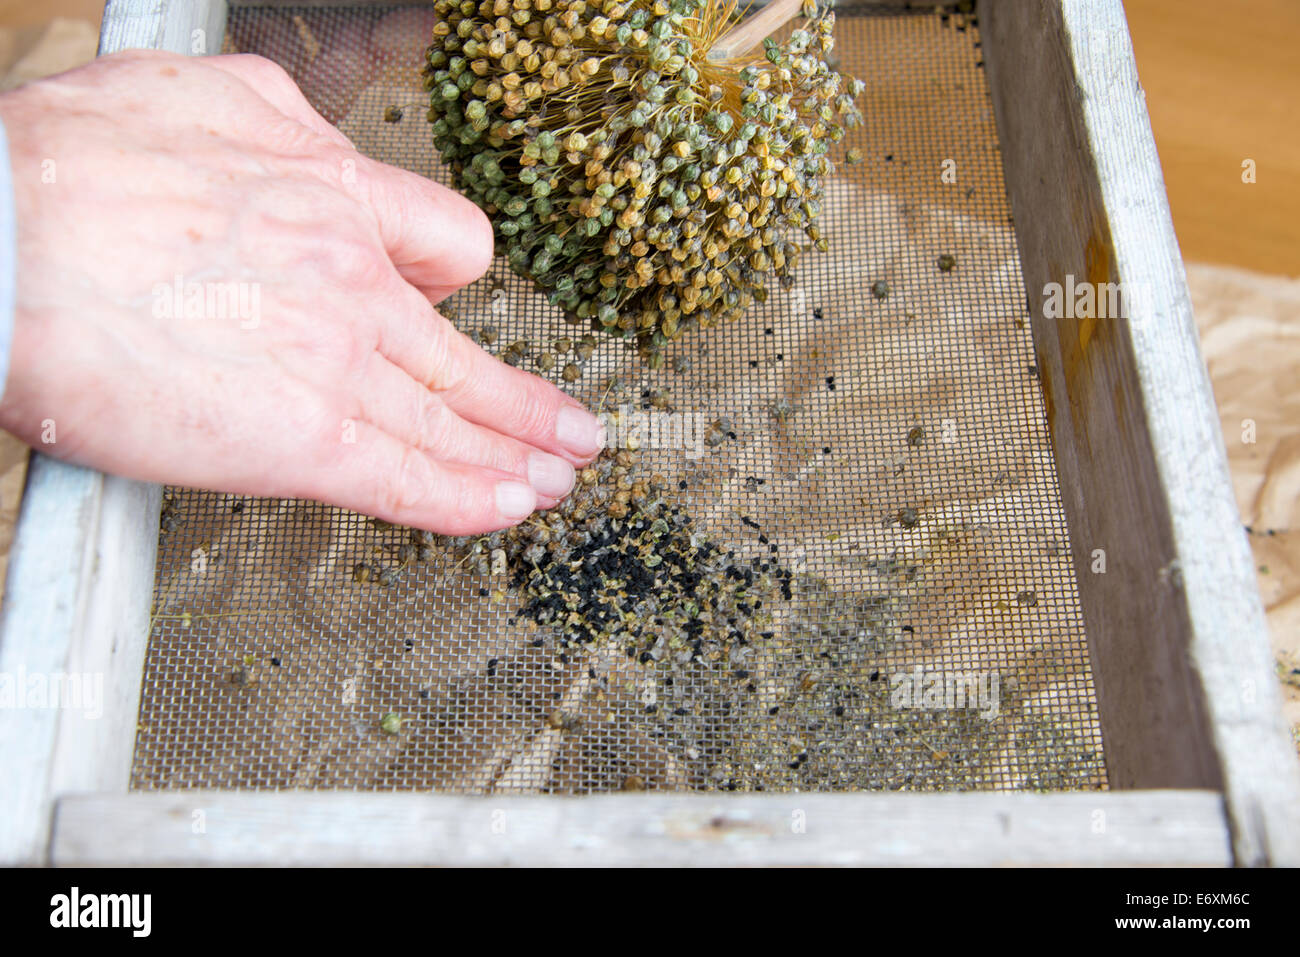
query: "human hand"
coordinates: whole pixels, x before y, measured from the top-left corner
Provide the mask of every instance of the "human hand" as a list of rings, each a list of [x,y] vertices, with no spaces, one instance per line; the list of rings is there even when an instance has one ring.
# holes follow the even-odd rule
[[[0,113],[9,134],[19,236],[17,302],[10,374],[0,407],[0,425],[50,455],[144,480],[258,495],[315,498],[391,521],[456,535],[499,529],[558,502],[572,487],[575,469],[599,451],[598,420],[552,385],[490,357],[437,313],[432,304],[484,273],[491,259],[492,229],[478,208],[441,185],[363,157],[309,106],[288,75],[269,61],[248,55],[196,59],[129,51],[0,96]]]

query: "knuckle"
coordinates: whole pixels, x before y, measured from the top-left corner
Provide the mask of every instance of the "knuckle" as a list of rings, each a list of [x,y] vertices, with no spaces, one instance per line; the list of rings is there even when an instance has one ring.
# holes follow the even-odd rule
[[[461,334],[443,318],[432,325],[428,346],[430,375],[427,384],[430,389],[452,395],[461,394],[472,387],[468,364],[463,357],[463,343],[457,341]]]
[[[392,264],[373,241],[354,231],[341,227],[322,236],[317,232],[314,242],[304,242],[300,253],[313,264],[330,284],[348,290],[363,290],[372,289],[387,281]]]
[[[395,468],[385,474],[377,475],[375,486],[377,503],[386,514],[394,516],[405,516],[428,507],[434,499],[436,485],[429,461],[422,453],[412,447],[404,446],[401,451]]]
[[[453,417],[450,409],[440,400],[424,389],[419,389],[411,411],[411,425],[410,432],[421,446],[430,452],[441,457],[452,457],[457,453]]]
[[[303,328],[296,344],[297,351],[314,367],[327,369],[338,373],[342,378],[349,379],[365,367],[371,351],[369,344],[363,341],[353,326],[341,322],[326,322]]]
[[[381,285],[388,279],[391,268],[391,263],[372,246],[357,242],[345,242],[343,248],[337,249],[330,265],[330,275],[340,284],[349,289],[372,289]]]
[[[226,54],[227,61],[236,64],[257,75],[259,80],[282,85],[292,85],[297,88],[288,72],[279,64],[273,60],[257,54],[249,53]]]
[[[528,373],[519,373],[520,381],[510,383],[513,387],[506,398],[506,406],[512,429],[522,436],[538,439],[549,439],[554,429],[555,403],[548,400],[546,383]]]

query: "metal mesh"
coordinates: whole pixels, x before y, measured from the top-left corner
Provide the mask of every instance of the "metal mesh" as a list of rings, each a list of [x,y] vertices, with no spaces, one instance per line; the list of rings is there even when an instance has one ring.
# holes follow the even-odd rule
[[[778,561],[793,572],[791,598],[767,605],[765,639],[698,657],[633,655],[618,643],[562,649],[551,631],[515,616],[523,599],[504,579],[435,545],[405,568],[398,559],[411,533],[319,504],[169,489],[164,510],[154,610],[133,772],[135,788],[195,787],[589,791],[629,788],[764,790],[1105,788],[1105,773],[1087,652],[1027,321],[1026,304],[975,23],[961,15],[848,6],[837,25],[839,68],[866,81],[866,127],[848,138],[865,156],[832,182],[823,219],[832,251],[805,257],[796,287],[752,308],[741,321],[679,340],[653,374],[620,343],[605,340],[588,360],[563,359],[549,375],[593,407],[661,405],[726,427],[720,445],[641,449],[644,467],[660,473],[703,535],[743,560]],[[281,61],[321,111],[371,156],[447,181],[431,147],[417,71],[432,13],[416,8],[232,9],[228,46]],[[495,350],[526,339],[528,363],[556,337],[583,335],[499,262],[490,275],[445,304],[444,312],[469,333],[495,328]],[[388,585],[353,580],[358,563],[396,571]],[[561,383],[560,368],[571,360],[583,370],[577,383]]]

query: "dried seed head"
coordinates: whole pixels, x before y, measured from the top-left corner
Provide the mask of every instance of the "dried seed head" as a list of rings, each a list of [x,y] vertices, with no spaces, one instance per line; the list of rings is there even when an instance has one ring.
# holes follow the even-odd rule
[[[433,138],[461,188],[493,218],[505,257],[516,271],[536,281],[572,317],[616,337],[632,336],[654,367],[663,344],[695,328],[732,318],[775,283],[789,288],[797,259],[787,231],[801,229],[818,249],[827,245],[816,228],[824,179],[833,169],[825,152],[860,118],[853,101],[863,87],[827,66],[834,14],[814,0],[804,5],[804,19],[784,42],[768,41],[761,55],[744,63],[709,62],[709,47],[730,25],[731,6],[709,0],[641,0],[635,5],[604,0],[436,0],[437,24],[425,59]],[[595,349],[579,343],[578,358],[588,359]],[[502,356],[517,365],[526,349]]]

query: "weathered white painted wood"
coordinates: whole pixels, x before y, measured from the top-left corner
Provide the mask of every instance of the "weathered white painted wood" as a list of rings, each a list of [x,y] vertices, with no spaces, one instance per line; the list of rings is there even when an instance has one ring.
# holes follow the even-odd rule
[[[1117,787],[1224,787],[1240,864],[1300,862],[1300,776],[1284,725],[1252,563],[1232,492],[1208,378],[1201,356],[1158,160],[1120,0],[1001,0],[980,5],[985,53],[1033,318],[1034,336],[1091,649],[1110,780]],[[1122,283],[1129,318],[1046,319],[1044,286],[1075,282]],[[1105,573],[1093,572],[1100,550],[1104,550]]]
[[[56,795],[96,790],[125,793],[129,784],[150,619],[151,597],[154,584],[158,521],[162,491],[161,486],[102,475],[96,521],[88,534],[87,575],[80,589],[85,595],[65,666],[70,675],[93,676],[93,699],[86,708],[67,710],[61,715],[51,777],[51,792]]]
[[[189,55],[219,54],[224,35],[227,11],[226,0],[109,0],[106,6],[101,28],[99,55],[127,49],[154,49]]]
[[[190,792],[68,797],[59,802],[51,858],[58,865],[642,865],[1179,865],[1226,866],[1232,862],[1220,795],[1212,792],[885,794],[689,795],[625,794],[588,797],[464,797],[352,792]]]
[[[5,763],[0,788],[0,862],[35,862],[44,856],[53,797],[70,790],[107,789],[125,791],[128,781],[153,579],[160,489],[33,455],[17,529],[0,626],[0,688],[0,755]]]
[[[152,593],[161,489],[33,455],[15,537],[0,624],[0,680],[15,685],[22,706],[0,708],[0,751],[5,767],[0,780],[0,863],[35,863],[45,858],[54,798],[63,792],[83,790],[125,791],[128,783]],[[188,54],[220,49],[226,11],[222,0],[111,0],[105,11],[99,53],[128,48],[153,48]],[[76,707],[40,706],[54,684],[69,694],[74,680],[83,696]]]

